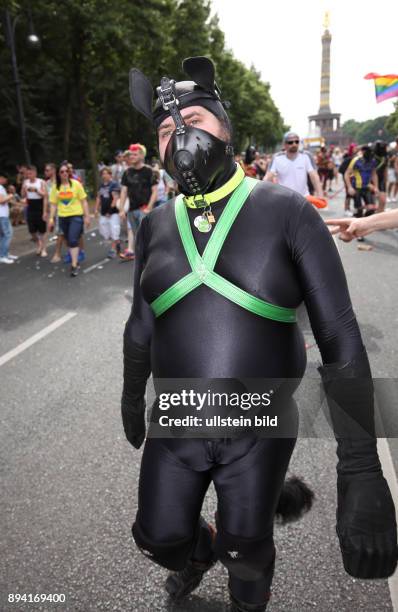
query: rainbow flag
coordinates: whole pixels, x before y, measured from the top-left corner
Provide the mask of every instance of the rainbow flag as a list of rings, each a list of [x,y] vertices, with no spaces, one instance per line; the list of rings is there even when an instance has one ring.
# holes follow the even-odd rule
[[[375,89],[376,99],[377,103],[381,102],[390,98],[398,97],[398,74],[383,75],[379,75],[375,73],[369,73],[363,78],[368,79],[373,79],[375,84]]]

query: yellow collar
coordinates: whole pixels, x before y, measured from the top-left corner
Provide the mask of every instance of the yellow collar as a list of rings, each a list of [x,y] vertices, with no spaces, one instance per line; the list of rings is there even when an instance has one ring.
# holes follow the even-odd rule
[[[222,199],[234,191],[244,178],[245,176],[244,172],[241,166],[238,164],[234,174],[223,186],[212,192],[201,195],[193,196],[184,196],[184,202],[187,207],[192,208],[202,208],[207,206]]]

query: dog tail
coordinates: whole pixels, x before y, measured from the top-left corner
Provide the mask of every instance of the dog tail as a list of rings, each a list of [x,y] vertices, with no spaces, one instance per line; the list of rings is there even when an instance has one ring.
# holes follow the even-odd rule
[[[275,516],[277,523],[284,524],[298,520],[307,512],[311,509],[314,497],[314,493],[303,480],[295,476],[293,476],[285,480],[278,503]]]

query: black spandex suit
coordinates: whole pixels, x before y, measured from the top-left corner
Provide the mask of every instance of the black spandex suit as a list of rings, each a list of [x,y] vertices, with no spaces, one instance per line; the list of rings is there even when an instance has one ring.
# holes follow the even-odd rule
[[[216,554],[229,569],[230,585],[245,602],[261,602],[270,584],[274,554],[272,531],[274,513],[296,439],[258,439],[252,435],[235,440],[147,439],[143,455],[139,491],[139,507],[133,533],[138,545],[160,564],[174,570],[182,570],[189,557],[206,562],[210,557],[210,539],[200,527],[200,510],[209,483],[213,480],[218,496]],[[133,310],[125,331],[129,341],[151,348],[151,368],[154,378],[301,378],[305,371],[306,357],[303,337],[297,324],[277,322],[251,313],[202,284],[156,319],[148,304],[191,270],[175,223],[174,202],[170,201],[144,218],[137,236]],[[249,293],[275,305],[294,308],[305,302],[313,331],[324,363],[349,361],[363,350],[359,329],[352,309],[344,272],[332,237],[317,211],[301,196],[285,188],[265,182],[259,182],[241,209],[225,241],[215,267],[216,272]],[[211,233],[200,233],[192,223],[199,210],[187,209],[197,249],[202,254]],[[217,222],[229,197],[211,205]]]
[[[297,325],[281,323],[252,314],[204,285],[198,287],[155,320],[149,303],[191,270],[175,222],[174,201],[170,201],[144,218],[137,237],[134,303],[130,323],[132,339],[142,344],[151,343],[151,364],[153,377],[300,377],[304,373],[306,360],[302,335]],[[362,348],[360,333],[351,305],[344,272],[333,239],[317,211],[303,198],[294,192],[266,182],[259,182],[239,213],[223,246],[215,267],[216,272],[253,295],[280,306],[295,308],[305,301],[314,334],[324,363],[349,360]],[[193,225],[193,219],[199,214],[197,209],[187,209],[197,249],[201,255],[212,232],[200,233]],[[211,207],[217,221],[230,195]]]

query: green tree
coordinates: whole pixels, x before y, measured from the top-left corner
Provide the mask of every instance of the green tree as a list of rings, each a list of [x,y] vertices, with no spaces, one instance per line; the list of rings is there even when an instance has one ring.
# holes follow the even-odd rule
[[[398,136],[398,102],[397,100],[394,104],[395,108],[393,112],[388,118],[385,126],[387,130],[388,130],[390,134],[393,134],[392,138],[396,139]]]
[[[373,142],[378,139],[388,141],[393,140],[393,129],[391,129],[388,116],[382,116],[362,122],[358,122],[351,119],[345,122],[342,127],[343,133],[348,136],[351,140],[356,142],[359,144],[364,144],[369,142]]]
[[[19,16],[16,28],[16,47],[22,87],[29,147],[33,161],[40,166],[49,161],[73,160],[76,166],[91,168],[92,183],[95,187],[98,160],[112,160],[115,149],[127,147],[131,142],[144,142],[152,155],[156,150],[156,138],[151,125],[132,108],[128,88],[128,72],[134,65],[148,75],[155,87],[164,73],[182,79],[181,62],[185,56],[206,55],[215,61],[218,79],[224,98],[231,101],[230,115],[234,126],[234,142],[237,149],[244,147],[251,141],[270,147],[280,139],[284,127],[282,119],[270,95],[268,84],[263,82],[254,68],[248,69],[227,50],[217,17],[210,17],[210,1],[203,0],[120,0],[116,3],[99,0],[71,0],[61,4],[55,0],[14,0],[6,5],[14,17]],[[0,164],[12,170],[22,158],[10,55],[2,27],[0,33],[0,128],[2,135],[0,146]],[[28,30],[28,10],[31,5],[36,30],[41,39],[41,48],[35,52],[26,45]]]
[[[352,119],[348,119],[342,126],[342,131],[344,135],[348,136],[351,141],[356,141],[357,139],[357,135],[359,127],[360,124],[356,121]]]

